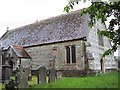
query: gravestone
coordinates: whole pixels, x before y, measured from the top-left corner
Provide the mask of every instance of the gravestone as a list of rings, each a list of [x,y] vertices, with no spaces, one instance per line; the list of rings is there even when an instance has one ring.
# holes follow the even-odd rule
[[[55,80],[56,74],[56,70],[53,68],[52,68],[49,70],[49,74],[48,83],[54,82]]]
[[[28,77],[28,81],[32,80],[31,69],[30,68],[26,68],[26,74]]]
[[[11,67],[10,66],[4,65],[2,68],[2,77],[4,81],[9,81],[10,80],[10,76],[12,75],[10,75],[11,69],[10,71]]]
[[[46,72],[46,68],[43,66],[39,68],[38,71],[38,84],[45,84],[46,82],[46,76],[47,78]]]
[[[20,71],[20,72],[19,76],[18,76],[20,80],[19,79],[19,83],[18,87],[21,88],[28,88],[28,76],[26,72],[26,69],[22,68]]]
[[[20,82],[21,75],[19,71],[17,71],[15,78],[15,82],[17,83],[17,88]]]
[[[60,79],[62,76],[62,72],[61,71],[57,71],[56,76],[57,74],[57,79]]]

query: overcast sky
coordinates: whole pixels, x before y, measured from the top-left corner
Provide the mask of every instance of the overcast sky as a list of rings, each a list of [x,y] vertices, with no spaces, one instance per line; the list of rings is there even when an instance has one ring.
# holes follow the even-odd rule
[[[35,22],[38,20],[39,21],[43,19],[58,15],[63,14],[63,9],[66,4],[67,6],[68,1],[66,0],[0,0],[0,38],[6,31],[8,26],[10,30],[14,28],[15,28],[28,24]],[[80,5],[76,5],[76,8],[75,6],[74,10],[89,6],[92,3],[88,2],[83,5],[83,3],[80,3]]]

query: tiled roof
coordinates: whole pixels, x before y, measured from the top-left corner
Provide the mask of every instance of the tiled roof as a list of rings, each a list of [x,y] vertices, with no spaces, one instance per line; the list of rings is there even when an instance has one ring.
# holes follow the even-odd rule
[[[23,47],[14,45],[12,46],[11,47],[17,56],[21,58],[31,58],[28,54],[24,49]]]
[[[82,38],[86,36],[87,36],[88,32],[88,25],[87,27],[88,16],[84,16],[80,17],[80,11],[78,10],[67,14],[59,15],[61,16],[54,17],[47,19],[31,24],[21,27],[16,29],[10,30],[1,38],[3,46],[3,47],[7,47],[11,45],[30,46],[33,45],[49,43],[57,42],[62,41],[77,39]]]

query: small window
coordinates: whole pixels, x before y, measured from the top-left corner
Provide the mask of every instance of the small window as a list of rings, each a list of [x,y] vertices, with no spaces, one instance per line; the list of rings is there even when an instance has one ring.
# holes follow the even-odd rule
[[[72,63],[76,63],[76,51],[75,46],[71,46],[72,58]]]
[[[103,37],[102,35],[98,35],[98,43],[100,46],[104,46]],[[98,30],[98,32],[99,32],[99,31]]]
[[[70,63],[70,47],[68,46],[66,46],[66,57],[67,63]]]

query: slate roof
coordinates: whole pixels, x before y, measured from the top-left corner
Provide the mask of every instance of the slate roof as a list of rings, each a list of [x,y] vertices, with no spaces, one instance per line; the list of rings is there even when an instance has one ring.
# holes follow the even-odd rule
[[[80,10],[79,10],[66,14],[64,14],[59,16],[53,17],[30,24],[22,27],[7,31],[7,33],[1,37],[0,41],[2,41],[3,47],[7,47],[12,45],[29,46],[41,44],[57,42],[62,41],[66,41],[76,39],[82,38],[87,36],[88,32],[88,25],[87,27],[88,16],[84,16],[80,17]]]
[[[21,58],[31,58],[28,54],[24,49],[24,48],[20,46],[12,45],[11,47],[17,56]]]

